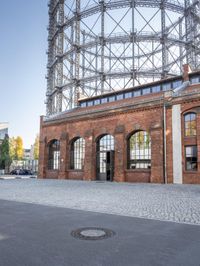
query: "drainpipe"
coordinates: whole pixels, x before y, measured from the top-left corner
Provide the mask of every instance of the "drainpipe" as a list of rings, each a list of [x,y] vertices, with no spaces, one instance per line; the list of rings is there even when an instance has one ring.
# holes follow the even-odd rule
[[[166,156],[167,158],[166,149],[166,103],[164,98],[163,111],[163,139],[164,155],[164,170],[163,168],[164,172],[163,170],[164,174],[164,184],[167,184],[167,170],[166,165],[167,167],[167,163],[166,160],[167,162]]]

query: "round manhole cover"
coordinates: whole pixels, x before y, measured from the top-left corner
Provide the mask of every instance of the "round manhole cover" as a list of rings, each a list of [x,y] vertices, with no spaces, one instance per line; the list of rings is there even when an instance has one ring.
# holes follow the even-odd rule
[[[88,227],[86,228],[82,228],[75,230],[72,231],[71,234],[74,237],[83,240],[98,240],[105,239],[111,237],[115,235],[115,232],[111,230],[103,228],[100,228]]]

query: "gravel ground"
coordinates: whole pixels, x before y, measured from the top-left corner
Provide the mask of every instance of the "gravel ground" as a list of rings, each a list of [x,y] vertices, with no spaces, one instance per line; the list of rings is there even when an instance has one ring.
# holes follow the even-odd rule
[[[125,216],[146,218],[167,221],[200,225],[200,186],[196,185],[171,185],[149,184],[110,183],[106,182],[89,182],[79,181],[23,179],[21,180],[0,180],[0,199],[7,200],[29,203],[34,203],[44,205],[62,207],[82,210],[121,215]]]

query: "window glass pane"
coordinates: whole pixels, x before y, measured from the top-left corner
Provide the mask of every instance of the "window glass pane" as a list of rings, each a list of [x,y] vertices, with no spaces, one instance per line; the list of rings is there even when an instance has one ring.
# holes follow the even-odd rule
[[[100,139],[99,144],[99,150],[102,151],[107,151],[114,150],[114,137],[111,135],[106,135]]]
[[[199,83],[199,77],[195,77],[191,78],[191,84],[195,84]]]
[[[60,166],[60,142],[58,140],[54,140],[50,142],[48,149],[48,169],[51,170],[59,170]]]
[[[132,98],[132,92],[126,92],[125,95],[125,99],[130,98]]]
[[[142,168],[140,169],[150,168],[151,166],[151,142],[149,133],[144,131],[139,131],[131,136],[128,142],[129,148],[128,146],[129,152],[128,165],[129,169],[133,169]]]
[[[159,84],[158,86],[156,86],[152,87],[152,93],[160,92],[161,88]]]
[[[176,81],[174,81],[173,84],[173,89],[178,88],[180,85],[181,87],[182,81],[180,80]]]
[[[107,103],[108,102],[108,98],[102,98],[101,101],[101,103]]]
[[[185,136],[196,136],[196,114],[194,113],[189,113],[185,115],[184,118],[185,134]]]
[[[86,102],[82,102],[81,105],[81,107],[86,107]]]
[[[123,98],[123,94],[119,94],[116,96],[117,100],[122,100]]]
[[[141,90],[137,90],[133,92],[134,97],[140,96],[141,94]]]
[[[115,101],[115,96],[110,96],[109,98],[109,102],[111,102]]]
[[[186,147],[185,148],[185,162],[186,170],[195,171],[197,170],[197,146],[188,146]]]
[[[166,83],[162,85],[162,90],[164,91],[172,89],[171,88],[171,83]]]
[[[95,101],[94,99],[94,105],[99,105],[100,103],[100,99],[96,99]]]
[[[84,165],[85,151],[85,140],[82,138],[80,138],[76,140],[72,143],[71,150],[71,168],[74,169],[79,170],[83,169]]]
[[[143,94],[143,95],[151,93],[150,92],[150,88],[146,88],[142,90]]]
[[[87,104],[87,106],[93,106],[93,101],[88,101]]]

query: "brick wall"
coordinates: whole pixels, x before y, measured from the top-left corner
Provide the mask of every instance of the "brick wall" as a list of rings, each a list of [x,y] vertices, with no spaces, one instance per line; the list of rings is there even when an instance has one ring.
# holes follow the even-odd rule
[[[141,182],[164,183],[164,154],[163,109],[164,101],[163,93],[144,96],[137,99],[129,99],[97,106],[82,108],[73,111],[62,115],[56,119],[44,121],[41,116],[39,172],[39,178],[54,178],[67,179],[96,180],[96,144],[99,137],[110,133],[115,139],[115,158],[114,181],[121,182]],[[127,170],[127,140],[130,135],[140,130],[149,131],[151,138],[151,169],[141,170]],[[185,96],[174,99],[169,99],[166,106],[166,161],[167,183],[173,183],[173,163],[172,140],[172,104],[181,103],[182,116],[185,111],[200,107],[200,98],[191,99]],[[85,150],[85,159],[83,171],[74,171],[70,169],[70,142],[76,137],[83,137],[86,143]],[[61,144],[60,153],[60,171],[48,171],[46,166],[48,155],[48,143],[53,139],[59,139]],[[200,183],[200,159],[198,164],[198,171],[195,173],[189,173],[184,171],[184,153],[183,156],[183,183]],[[200,158],[200,114],[198,108],[198,130],[197,141],[199,157]],[[193,89],[197,90],[198,86],[194,86],[188,89],[189,93]],[[182,139],[183,147],[185,144],[184,134]]]

